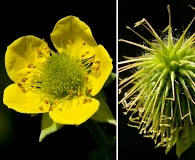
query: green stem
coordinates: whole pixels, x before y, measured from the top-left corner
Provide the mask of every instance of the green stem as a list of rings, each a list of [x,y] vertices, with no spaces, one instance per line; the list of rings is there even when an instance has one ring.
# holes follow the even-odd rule
[[[113,143],[112,139],[111,139],[107,136],[100,123],[96,122],[92,120],[87,120],[89,121],[85,122],[86,127],[96,142],[99,146],[103,154],[106,158],[106,160],[114,160],[115,154],[115,143]]]

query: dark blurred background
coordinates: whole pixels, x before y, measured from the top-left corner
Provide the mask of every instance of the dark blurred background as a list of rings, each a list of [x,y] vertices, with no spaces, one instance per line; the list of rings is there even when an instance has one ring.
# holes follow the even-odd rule
[[[190,8],[189,5],[195,6],[195,0],[136,0],[132,1],[128,0],[119,0],[118,3],[118,38],[126,39],[135,42],[142,44],[144,42],[139,37],[129,30],[126,29],[126,25],[132,27],[134,26],[134,23],[142,19],[142,18],[146,18],[156,31],[159,33],[168,26],[168,18],[167,5],[169,4],[171,8],[172,25],[174,31],[174,35],[181,34],[182,32],[190,22],[195,15],[195,11]],[[165,148],[154,148],[155,146],[152,140],[144,137],[137,132],[139,132],[136,128],[132,128],[127,126],[128,120],[128,116],[123,115],[122,105],[118,105],[118,154],[119,160],[139,160],[143,159],[148,160],[178,160],[176,154],[175,147],[165,156]],[[119,41],[118,46],[118,60],[120,61],[124,60],[123,55],[129,56],[133,56],[140,55],[142,50],[139,48]],[[194,160],[195,154],[195,147],[191,146],[181,157],[180,160]],[[146,30],[140,27],[134,29],[145,37],[151,40],[152,36]],[[189,31],[190,33],[194,33],[195,29],[195,24],[194,22]],[[119,99],[123,96],[119,95]]]
[[[0,93],[3,98],[3,90],[12,82],[7,75],[4,66],[4,59],[6,47],[19,37],[27,35],[33,35],[45,39],[51,47],[50,34],[57,21],[66,16],[73,15],[78,17],[87,24],[88,24],[92,31],[94,37],[98,44],[102,44],[107,50],[113,60],[113,66],[114,64],[113,72],[116,72],[116,1],[105,2],[105,0],[91,1],[83,1],[79,0],[73,1],[62,0],[44,1],[40,0],[26,1],[8,1],[10,0],[0,2],[0,76]],[[40,116],[31,118],[28,114],[21,114],[7,108],[3,103],[1,97],[0,106],[0,159],[7,159],[8,157],[21,158],[51,158],[73,160],[76,159],[88,159],[90,153],[98,148],[98,146],[92,137],[83,125],[78,127],[72,126],[66,126],[60,130],[48,136],[40,143],[38,142],[40,131]],[[107,93],[108,102],[107,102],[116,118],[116,80],[111,83],[111,85],[103,90]],[[102,125],[110,137],[116,135],[116,128],[112,125],[106,125]]]

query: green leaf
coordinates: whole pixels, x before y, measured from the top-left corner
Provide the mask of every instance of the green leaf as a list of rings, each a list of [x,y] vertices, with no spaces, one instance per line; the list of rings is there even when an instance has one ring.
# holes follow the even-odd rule
[[[62,128],[62,126],[64,125],[60,124],[53,122],[54,121],[50,118],[48,113],[44,113],[43,115],[42,113],[41,129],[40,137],[39,138],[39,142],[41,142],[44,138],[52,133],[56,132],[57,131],[61,128]]]
[[[107,123],[116,125],[116,121],[108,105],[105,100],[106,98],[105,94],[102,89],[95,97],[98,101],[99,99],[100,105],[98,110],[91,118],[92,120],[104,123]]]
[[[195,143],[195,125],[191,125],[189,121],[188,120],[188,124],[187,122],[185,129],[186,127],[185,131],[182,132],[181,136],[178,140],[176,144],[176,153],[179,159],[183,152],[184,152],[191,146],[194,141]]]
[[[178,157],[179,159],[183,152],[184,152],[191,146],[192,142],[193,141],[187,141],[187,137],[186,136],[182,136],[178,141],[176,145],[176,154]]]
[[[167,145],[165,152],[165,154],[169,154],[168,153],[171,149],[176,143],[178,139],[179,132],[179,128],[176,128],[172,134],[171,133],[171,138],[169,143]]]
[[[108,78],[104,85],[104,87],[105,87],[109,86],[116,77],[116,73],[111,72],[111,73]]]

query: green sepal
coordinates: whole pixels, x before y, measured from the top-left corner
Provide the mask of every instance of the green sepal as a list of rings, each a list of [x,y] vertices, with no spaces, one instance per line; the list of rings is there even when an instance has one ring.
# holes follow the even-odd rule
[[[95,97],[100,103],[100,105],[98,111],[89,119],[91,119],[98,122],[107,123],[116,125],[116,121],[114,116],[113,116],[112,112],[109,107],[107,103],[106,102],[106,95],[102,89]]]
[[[103,87],[106,87],[110,85],[116,77],[116,73],[111,72],[111,73],[105,83]]]
[[[43,113],[42,116],[41,127],[41,131],[39,139],[39,142],[41,142],[44,138],[52,133],[56,132],[57,131],[64,126],[61,124],[55,123],[50,117],[48,113]]]
[[[189,121],[186,125],[186,130],[182,132],[184,133],[181,134],[181,136],[178,140],[176,144],[176,154],[178,157],[179,158],[181,157],[182,153],[186,151],[192,144],[194,141],[195,143],[195,125],[191,125]]]

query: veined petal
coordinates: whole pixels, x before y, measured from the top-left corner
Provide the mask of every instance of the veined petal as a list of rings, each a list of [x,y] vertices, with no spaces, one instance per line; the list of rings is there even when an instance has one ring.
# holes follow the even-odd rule
[[[86,24],[77,17],[73,16],[67,16],[67,17],[60,19],[56,24],[51,34],[50,35],[54,46],[60,54],[64,52],[73,56],[82,56],[83,53],[83,56],[86,52],[92,48],[92,47],[97,45],[95,40],[92,35],[92,33],[88,25]]]
[[[30,92],[23,93],[20,89],[16,84],[11,84],[4,90],[3,103],[8,106],[8,108],[14,109],[16,111],[22,113],[27,113],[31,114],[32,113],[41,113],[48,112],[49,108],[49,104],[47,105],[40,101],[40,95],[29,91]]]
[[[58,110],[50,111],[49,114],[51,118],[54,122],[62,124],[77,125],[79,125],[84,122],[88,120],[98,109],[99,105],[99,101],[95,99],[91,98],[90,97],[91,102],[87,103],[83,103],[79,101],[79,98],[75,98],[71,100],[69,100],[67,101],[58,105],[58,108],[61,108],[62,106],[62,110]]]
[[[33,69],[31,68],[35,68],[37,63],[43,60],[42,59],[42,58],[50,53],[50,50],[46,42],[45,41],[34,36],[28,35],[29,36],[24,36],[17,39],[12,43],[8,46],[5,55],[5,65],[8,75],[12,81],[16,82],[22,77],[26,77],[26,74],[30,72]]]
[[[89,81],[91,84],[93,88],[91,94],[93,96],[97,94],[102,88],[104,84],[108,78],[111,73],[111,72],[113,68],[112,60],[106,49],[101,45],[99,45],[94,51],[95,56],[95,60],[100,62],[100,66],[98,67],[100,67],[99,72],[98,74],[94,76],[95,75],[89,75]]]

